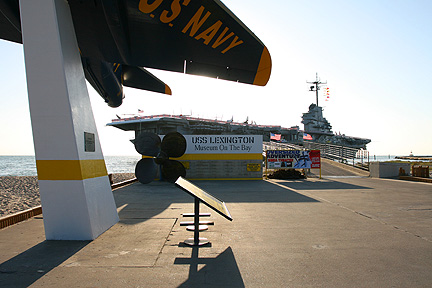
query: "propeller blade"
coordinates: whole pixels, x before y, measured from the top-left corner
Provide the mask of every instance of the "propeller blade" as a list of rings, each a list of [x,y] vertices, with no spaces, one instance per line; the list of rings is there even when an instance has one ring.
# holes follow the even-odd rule
[[[139,161],[138,162],[135,168],[135,173],[136,177],[140,183],[145,184],[147,184],[151,182],[156,178],[157,170],[157,166],[152,158],[144,158]]]
[[[164,151],[160,151],[160,153],[155,157],[157,158],[154,158],[156,164],[160,165],[164,164],[168,159],[169,161],[169,157],[168,156]]]
[[[178,161],[174,160],[168,160],[162,165],[162,176],[164,180],[174,183],[180,176],[185,177],[186,175],[186,170],[182,163]]]
[[[138,153],[145,156],[150,156],[155,157],[159,154],[160,150],[161,142],[159,136],[154,133],[146,132],[142,132],[144,133],[139,134],[134,141],[135,148]]]
[[[161,145],[161,149],[168,157],[172,157],[176,158],[180,157],[185,153],[186,149],[186,140],[183,135],[177,132],[173,132],[166,134],[162,141]]]

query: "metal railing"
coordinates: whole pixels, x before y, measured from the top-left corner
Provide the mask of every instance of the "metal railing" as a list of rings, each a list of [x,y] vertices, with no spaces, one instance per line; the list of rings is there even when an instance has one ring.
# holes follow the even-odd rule
[[[305,148],[303,147],[298,145],[287,143],[269,142],[263,142],[263,151],[270,150],[281,150],[285,149],[292,150],[302,150]]]
[[[365,170],[369,170],[369,159],[363,163],[363,158],[356,162],[357,157],[356,156],[360,149],[345,146],[330,144],[325,144],[313,142],[304,142],[304,148],[312,150],[321,150],[321,157],[324,158],[354,166],[355,167],[360,168]]]
[[[321,157],[331,160],[336,161],[350,165],[359,168],[366,170],[369,170],[369,158],[363,163],[362,159],[358,160],[356,157],[357,153],[360,149],[338,145],[330,144],[325,144],[313,142],[307,142],[305,141],[303,146],[296,145],[287,143],[269,142],[263,142],[263,150],[275,150],[290,149],[301,150],[305,149],[310,150],[320,150]]]

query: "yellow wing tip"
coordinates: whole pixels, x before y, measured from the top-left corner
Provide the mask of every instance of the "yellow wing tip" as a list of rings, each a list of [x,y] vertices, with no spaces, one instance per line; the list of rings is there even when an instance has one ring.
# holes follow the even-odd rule
[[[172,92],[170,87],[169,86],[165,84],[165,94],[170,95],[172,95]]]
[[[268,83],[271,74],[272,62],[270,54],[267,48],[268,47],[264,47],[260,60],[253,84],[253,85],[264,86]]]

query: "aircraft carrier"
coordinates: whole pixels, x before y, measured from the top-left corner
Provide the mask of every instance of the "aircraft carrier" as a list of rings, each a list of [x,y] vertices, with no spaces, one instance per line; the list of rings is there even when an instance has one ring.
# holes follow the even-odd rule
[[[338,135],[332,132],[332,127],[325,117],[323,117],[322,108],[314,104],[310,104],[308,113],[303,113],[302,122],[305,128],[301,130],[299,126],[293,126],[289,128],[275,125],[259,125],[248,121],[242,122],[215,120],[182,115],[170,115],[166,114],[143,116],[136,115],[123,118],[119,117],[106,125],[115,127],[127,131],[135,131],[135,136],[142,132],[150,132],[162,135],[175,131],[185,135],[263,135],[263,142],[271,142],[271,135],[281,138],[276,142],[305,146],[309,143],[315,143],[337,145],[357,149],[366,149],[366,145],[372,141],[370,139],[348,136],[344,134]],[[311,140],[304,139],[305,134],[310,135]]]

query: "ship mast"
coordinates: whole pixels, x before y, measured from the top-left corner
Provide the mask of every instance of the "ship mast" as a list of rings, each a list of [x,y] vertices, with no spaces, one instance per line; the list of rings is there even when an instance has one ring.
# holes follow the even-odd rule
[[[325,84],[327,84],[327,80],[326,82],[321,82],[318,76],[318,73],[316,73],[316,81],[312,82],[306,82],[309,84],[314,84],[314,86],[310,86],[310,90],[308,91],[315,91],[316,93],[316,104],[318,107],[318,92],[320,89],[320,85]]]

